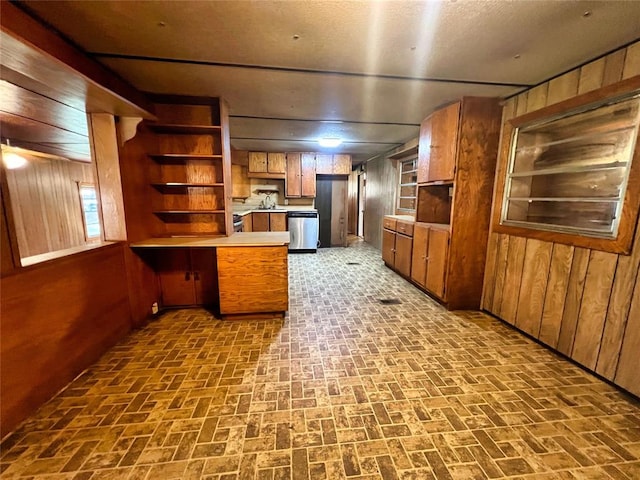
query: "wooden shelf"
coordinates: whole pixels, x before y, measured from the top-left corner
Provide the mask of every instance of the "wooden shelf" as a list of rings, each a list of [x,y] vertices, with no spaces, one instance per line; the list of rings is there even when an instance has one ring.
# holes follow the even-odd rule
[[[388,156],[388,158],[394,160],[398,160],[410,157],[411,156],[417,156],[418,152],[418,145],[415,146]]]
[[[170,124],[151,124],[150,122],[149,127],[157,133],[170,134],[184,134],[207,135],[215,134],[221,132],[221,126],[205,125],[192,125]]]
[[[181,163],[190,160],[198,160],[205,161],[218,160],[222,160],[222,155],[212,155],[190,154],[150,154],[149,156],[155,161],[159,163],[168,163],[177,162]]]

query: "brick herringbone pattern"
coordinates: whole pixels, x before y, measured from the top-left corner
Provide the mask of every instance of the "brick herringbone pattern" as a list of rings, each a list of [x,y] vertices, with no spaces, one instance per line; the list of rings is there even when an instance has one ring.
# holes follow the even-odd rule
[[[213,479],[217,480],[452,479],[518,478],[541,479],[640,479],[640,409],[637,402],[481,312],[449,313],[382,265],[378,251],[359,243],[347,249],[322,250],[316,255],[290,256],[291,297],[289,314],[284,321],[218,321],[203,310],[173,310],[130,336],[101,359],[2,443],[2,478],[65,479]],[[400,298],[400,305],[382,305],[379,299]]]

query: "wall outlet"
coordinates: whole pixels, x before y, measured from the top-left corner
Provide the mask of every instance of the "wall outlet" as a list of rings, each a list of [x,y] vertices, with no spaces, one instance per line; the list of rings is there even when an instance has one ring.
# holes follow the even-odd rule
[[[289,200],[288,199],[284,199],[284,205],[288,205],[289,204]]]
[[[152,314],[155,315],[157,314],[159,310],[158,303],[156,302],[154,302],[151,307]]]

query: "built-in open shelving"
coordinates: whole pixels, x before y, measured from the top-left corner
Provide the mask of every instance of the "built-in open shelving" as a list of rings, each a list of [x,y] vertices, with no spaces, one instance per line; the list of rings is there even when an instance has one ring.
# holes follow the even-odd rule
[[[148,124],[151,129],[157,133],[166,134],[179,134],[208,135],[220,133],[221,129],[221,126],[213,125],[196,125],[174,124],[155,124],[151,123]]]

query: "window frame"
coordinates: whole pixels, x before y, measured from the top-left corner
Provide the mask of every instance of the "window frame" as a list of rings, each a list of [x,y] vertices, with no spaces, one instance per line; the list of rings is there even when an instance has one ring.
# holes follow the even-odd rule
[[[417,207],[418,191],[417,175],[418,171],[418,155],[416,154],[397,160],[398,170],[398,177],[396,201],[396,214],[405,214],[409,215],[413,214],[415,215]],[[414,198],[414,208],[412,209],[405,208],[400,206],[401,198]],[[402,197],[402,186],[411,186],[414,185],[414,193],[413,197]],[[415,181],[410,183],[402,183],[402,177],[403,173],[411,173],[415,173]],[[414,170],[403,171],[403,165],[410,162],[414,162]]]
[[[640,76],[637,76],[566,100],[507,121],[503,124],[502,145],[499,156],[499,165],[496,177],[496,187],[492,225],[493,232],[566,244],[574,246],[621,254],[629,254],[633,243],[640,206],[640,141],[636,141],[628,174],[626,191],[622,201],[622,206],[616,236],[607,238],[591,236],[580,233],[570,233],[553,230],[543,230],[527,227],[502,224],[503,212],[506,206],[505,193],[507,186],[507,177],[511,162],[512,142],[515,132],[519,128],[586,108],[590,105],[613,100],[617,98],[640,93]]]

